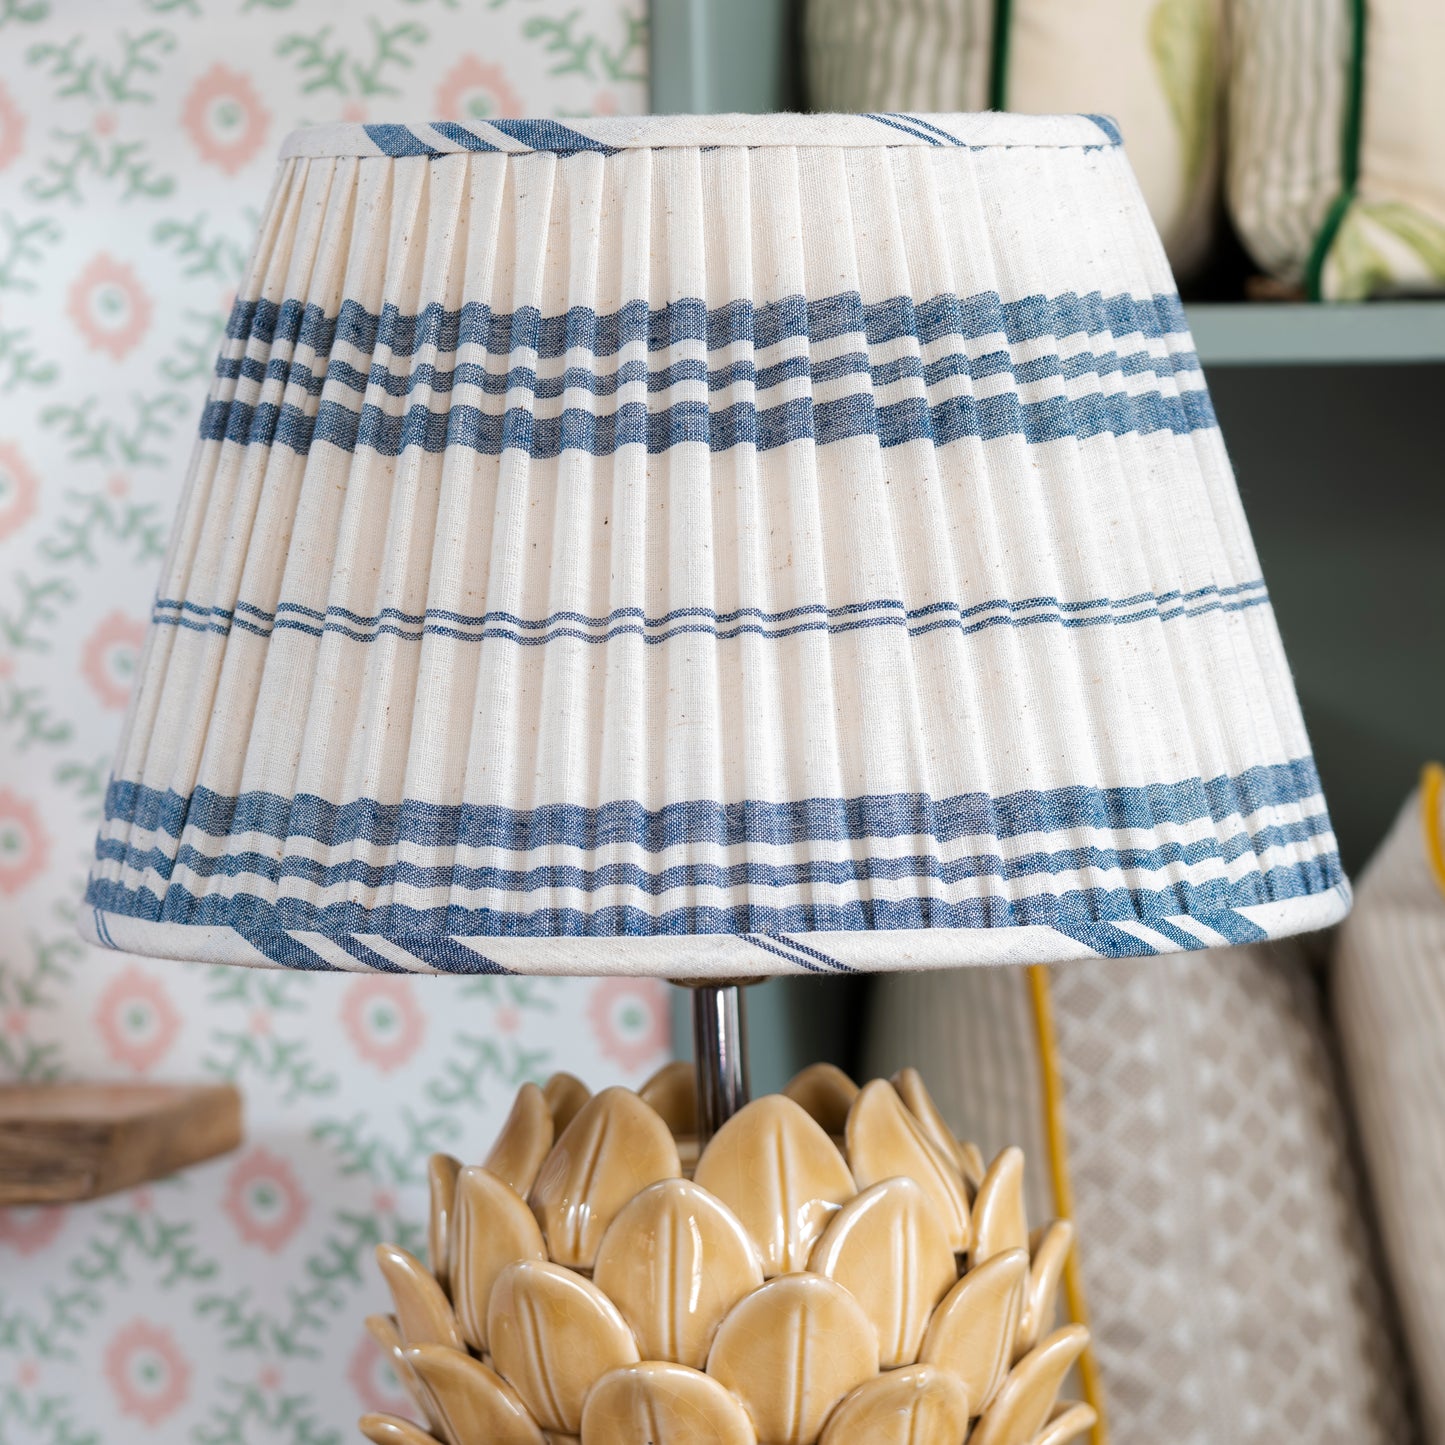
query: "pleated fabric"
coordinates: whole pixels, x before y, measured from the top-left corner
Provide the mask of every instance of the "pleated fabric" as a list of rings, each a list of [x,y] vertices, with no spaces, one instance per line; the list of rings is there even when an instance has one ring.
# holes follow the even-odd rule
[[[1339,932],[1332,962],[1333,1008],[1377,1210],[1413,1361],[1429,1445],[1445,1443],[1445,1222],[1439,1203],[1445,1196],[1445,769],[1427,768],[1423,785],[1407,802],[1391,832],[1361,877],[1359,910]]]
[[[1167,264],[1111,124],[1086,116],[699,117],[318,128],[292,136],[224,342],[106,804],[83,926],[97,940],[140,953],[309,968],[665,974],[673,977],[927,967],[1170,951],[1318,928],[1344,913],[1349,893],[1236,487]]]
[[[1110,1436],[1122,1445],[1274,1445],[1294,1438],[1322,1445],[1417,1445],[1408,1364],[1351,1131],[1334,1038],[1304,945],[1286,943],[1226,949],[1133,966],[1123,959],[1050,968],[1055,1050],[1081,1271]],[[1047,1160],[1041,1050],[1023,970],[977,970],[880,979],[871,1003],[863,1076],[919,1067],[951,1124],[989,1155],[1013,1143],[1026,1151],[1030,1225],[1056,1216]],[[1410,1196],[1418,1231],[1439,1233],[1438,1192]],[[1419,1249],[1410,1258],[1416,1278],[1428,1273],[1431,1255]]]

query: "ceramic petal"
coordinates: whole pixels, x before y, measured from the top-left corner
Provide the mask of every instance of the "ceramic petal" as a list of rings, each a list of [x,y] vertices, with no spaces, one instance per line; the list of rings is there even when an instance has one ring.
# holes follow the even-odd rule
[[[968,1445],[1029,1445],[1049,1420],[1062,1382],[1088,1342],[1088,1330],[1080,1325],[1071,1325],[1057,1331],[1018,1362],[979,1421]]]
[[[696,1134],[696,1075],[692,1064],[685,1061],[673,1061],[663,1066],[644,1083],[638,1091],[638,1095],[661,1116],[675,1137]]]
[[[529,1414],[520,1397],[492,1368],[468,1355],[432,1344],[406,1350],[407,1359],[433,1395],[449,1435],[460,1445],[483,1442],[487,1445],[543,1445],[542,1431]]]
[[[974,1412],[982,1410],[1000,1387],[1013,1360],[1013,1346],[1022,1309],[1028,1265],[1027,1254],[1020,1250],[1001,1255],[970,1271],[954,1285],[933,1314],[919,1352],[920,1361],[954,1371],[962,1381]]]
[[[450,1259],[452,1220],[457,1177],[462,1167],[460,1161],[445,1153],[434,1153],[428,1161],[429,1205],[428,1228],[428,1251],[433,1273],[445,1290],[449,1290],[451,1270]]]
[[[862,1191],[835,1215],[810,1256],[809,1269],[841,1283],[861,1305],[879,1334],[882,1367],[889,1369],[914,1362],[932,1311],[959,1277],[950,1240],[922,1188],[912,1178],[891,1178]]]
[[[524,1083],[519,1090],[512,1109],[483,1165],[524,1199],[528,1197],[538,1173],[554,1142],[554,1127],[552,1113],[542,1089],[532,1083]]]
[[[1028,1248],[1029,1239],[1023,1195],[1024,1155],[1016,1146],[1003,1149],[989,1167],[975,1197],[973,1208],[973,1226],[974,1238],[972,1261],[976,1266],[1005,1251]]]
[[[1092,1428],[1097,1423],[1098,1417],[1094,1408],[1086,1403],[1065,1401],[1055,1406],[1048,1423],[1035,1439],[1032,1445],[1065,1445]]]
[[[971,1232],[968,1196],[955,1160],[936,1145],[887,1080],[877,1079],[862,1088],[849,1111],[845,1132],[848,1161],[860,1189],[893,1177],[911,1177],[925,1190],[955,1252],[967,1251]]]
[[[1057,1220],[1031,1235],[1031,1259],[1023,1311],[1015,1351],[1018,1357],[1033,1347],[1053,1325],[1058,1290],[1074,1237],[1074,1227],[1069,1221]]]
[[[466,1342],[479,1351],[485,1350],[487,1309],[495,1279],[508,1264],[520,1259],[546,1260],[547,1252],[541,1229],[529,1206],[504,1183],[484,1168],[470,1167],[461,1171],[457,1184],[453,1241],[452,1302],[457,1321]]]
[[[781,1092],[798,1104],[831,1136],[842,1135],[849,1110],[860,1088],[843,1070],[832,1064],[820,1062],[806,1067],[792,1078]]]
[[[547,1431],[575,1435],[580,1431],[583,1404],[589,1390],[606,1372],[640,1360],[633,1334],[613,1304],[591,1281],[558,1264],[523,1260],[504,1269],[493,1286],[486,1329],[494,1367],[517,1392],[538,1424]]]
[[[664,1121],[632,1091],[617,1087],[606,1089],[587,1101],[555,1144],[537,1176],[530,1203],[547,1241],[549,1256],[558,1263],[591,1270],[601,1239],[618,1212],[641,1190],[662,1179],[681,1177],[681,1166],[675,1142]]]
[[[373,1413],[361,1416],[358,1426],[363,1436],[373,1445],[439,1445],[434,1437],[413,1423],[395,1416]]]
[[[917,1365],[888,1372],[864,1383],[847,1396],[830,1416],[820,1438],[820,1445],[960,1445],[966,1436],[970,1411],[967,1394],[959,1378],[936,1366]]]
[[[876,1333],[861,1308],[842,1286],[815,1274],[795,1274],[772,1279],[739,1303],[718,1328],[706,1370],[743,1402],[761,1440],[770,1445],[812,1445],[836,1404],[863,1382],[878,1375],[879,1357]]]
[[[708,1144],[698,1162],[694,1180],[729,1206],[761,1251],[765,1276],[804,1270],[811,1251],[837,1207],[855,1195],[856,1185],[839,1151],[819,1125],[797,1103],[777,1094],[755,1099],[726,1122]]]
[[[543,1086],[543,1094],[553,1120],[554,1137],[559,1136],[591,1096],[591,1092],[585,1083],[570,1073],[560,1071],[551,1075]]]
[[[392,1295],[401,1343],[408,1346],[426,1343],[434,1343],[461,1350],[465,1347],[446,1294],[431,1273],[408,1252],[392,1244],[377,1245],[376,1255],[381,1271]]]
[[[582,1414],[581,1445],[730,1445],[755,1445],[756,1436],[746,1411],[718,1381],[698,1371],[672,1363],[650,1362],[616,1369],[598,1381],[589,1394]]]
[[[593,1278],[632,1328],[645,1360],[673,1362],[702,1369],[717,1325],[735,1304],[764,1281],[760,1257],[740,1221],[728,1207],[695,1183],[676,1178],[643,1189],[615,1218],[599,1246]]]
[[[444,1439],[441,1412],[430,1392],[413,1369],[405,1354],[405,1349],[394,1316],[374,1314],[366,1317],[364,1323],[368,1332],[386,1355],[398,1380],[426,1421],[433,1435]]]
[[[890,1080],[906,1106],[922,1126],[925,1132],[946,1156],[954,1160],[962,1174],[966,1172],[962,1146],[928,1090],[918,1069],[908,1066],[897,1071]]]

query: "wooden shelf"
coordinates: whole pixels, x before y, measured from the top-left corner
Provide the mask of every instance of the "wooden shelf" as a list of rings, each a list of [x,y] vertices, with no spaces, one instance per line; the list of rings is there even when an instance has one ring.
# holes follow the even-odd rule
[[[1445,364],[1445,301],[1422,300],[1357,304],[1256,302],[1244,303],[1194,303],[1186,308],[1199,356],[1205,366]]]
[[[0,1086],[0,1206],[70,1203],[136,1187],[238,1147],[242,1137],[240,1093],[231,1085],[89,1084]]]

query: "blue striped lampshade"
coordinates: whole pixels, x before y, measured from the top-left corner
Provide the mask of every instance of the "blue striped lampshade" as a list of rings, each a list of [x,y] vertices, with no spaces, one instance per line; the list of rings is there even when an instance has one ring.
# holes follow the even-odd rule
[[[702,117],[326,127],[292,136],[224,342],[106,803],[83,923],[95,942],[148,955],[310,969],[727,976],[932,967],[1170,951],[1291,933],[1337,920],[1349,894],[1254,548],[1169,270],[1112,125],[1095,117],[889,116]]]

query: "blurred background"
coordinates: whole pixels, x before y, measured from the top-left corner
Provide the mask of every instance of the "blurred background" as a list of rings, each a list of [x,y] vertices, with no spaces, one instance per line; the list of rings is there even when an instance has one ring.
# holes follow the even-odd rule
[[[223,323],[286,131],[313,122],[772,109],[1093,111],[1115,116],[1178,274],[1293,667],[1348,869],[1369,858],[1439,739],[1445,708],[1445,617],[1439,560],[1445,527],[1438,417],[1445,362],[1445,101],[1401,14],[1437,3],[1386,4],[1364,47],[1364,5],[1293,0],[1052,0],[511,0],[0,0],[0,1079],[234,1079],[247,1097],[248,1139],[241,1152],[147,1189],[72,1208],[0,1210],[0,1445],[123,1445],[130,1441],[331,1445],[361,1408],[398,1408],[396,1383],[360,1321],[384,1299],[369,1253],[382,1237],[419,1247],[426,1156],[435,1148],[479,1158],[519,1082],[565,1067],[597,1084],[642,1079],[671,1052],[668,989],[652,982],[446,981],[259,975],[95,956],[75,939],[73,920],[141,633]],[[815,1056],[855,1062],[869,1003],[861,988],[786,982],[752,991],[754,1087],[770,1090]]]

